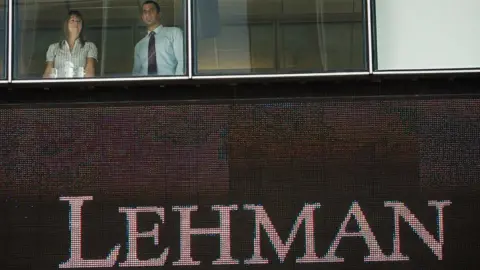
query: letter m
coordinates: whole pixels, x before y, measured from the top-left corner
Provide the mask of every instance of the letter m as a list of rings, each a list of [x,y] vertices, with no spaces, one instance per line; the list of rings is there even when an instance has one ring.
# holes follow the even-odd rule
[[[262,205],[251,205],[253,204],[244,205],[244,209],[249,210],[253,210],[255,214],[254,253],[252,257],[246,260],[245,259],[245,264],[268,264],[269,260],[261,256],[261,227],[263,227],[273,246],[281,262],[283,263],[302,223],[305,222],[305,255],[301,258],[297,258],[297,263],[304,263],[315,262],[319,260],[315,252],[314,221],[313,212],[321,206],[318,202],[314,204],[305,204],[302,210],[296,220],[286,242],[283,242]]]

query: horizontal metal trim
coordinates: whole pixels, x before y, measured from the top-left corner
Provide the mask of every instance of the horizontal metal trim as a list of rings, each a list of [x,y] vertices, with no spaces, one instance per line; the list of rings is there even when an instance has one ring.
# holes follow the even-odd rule
[[[373,75],[366,71],[357,72],[307,73],[277,74],[256,74],[234,75],[193,75],[191,79],[187,76],[157,77],[135,77],[113,78],[94,78],[72,79],[52,79],[14,80],[10,83],[17,84],[46,84],[69,83],[80,83],[125,82],[158,81],[211,80],[240,79],[275,79],[287,78],[291,79],[298,78],[329,77],[341,77],[364,76],[397,75],[423,75],[446,74],[462,74],[480,73],[480,69],[473,69],[469,70],[461,69],[454,69],[450,70],[421,70],[387,71],[373,71]],[[6,80],[0,80],[0,84],[6,84],[10,82]]]
[[[211,80],[218,79],[259,79],[282,78],[294,78],[317,77],[335,77],[364,76],[369,75],[369,71],[363,71],[361,72],[347,72],[325,73],[308,73],[286,74],[260,74],[238,75],[204,75],[206,76],[198,75],[194,75],[192,78],[195,80],[203,80],[207,79]]]
[[[480,69],[440,69],[436,70],[412,70],[384,71],[373,71],[373,75],[420,75],[441,74],[461,74],[480,73]]]
[[[75,83],[98,82],[100,83],[105,82],[129,82],[152,81],[166,81],[181,80],[185,80],[189,79],[188,76],[172,76],[170,77],[140,77],[108,78],[94,78],[72,79],[46,79],[24,80],[13,80],[12,83],[17,84],[29,84],[38,83],[42,84],[69,83]]]

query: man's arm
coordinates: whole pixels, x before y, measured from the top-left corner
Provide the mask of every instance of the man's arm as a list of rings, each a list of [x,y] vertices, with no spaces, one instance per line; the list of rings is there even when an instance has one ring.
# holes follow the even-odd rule
[[[174,28],[174,41],[173,39],[174,53],[177,61],[177,65],[175,75],[185,75],[185,71],[184,52],[184,41],[183,34],[182,30],[178,28]]]

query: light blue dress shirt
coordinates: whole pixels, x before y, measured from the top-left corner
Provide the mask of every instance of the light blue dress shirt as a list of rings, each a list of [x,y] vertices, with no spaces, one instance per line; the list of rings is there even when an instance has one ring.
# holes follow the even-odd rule
[[[157,72],[159,76],[185,75],[183,34],[182,30],[176,27],[165,27],[161,25],[154,29],[155,35],[155,42],[157,65]],[[149,37],[149,33],[137,43],[135,47],[133,74],[135,76],[148,76],[148,51]]]

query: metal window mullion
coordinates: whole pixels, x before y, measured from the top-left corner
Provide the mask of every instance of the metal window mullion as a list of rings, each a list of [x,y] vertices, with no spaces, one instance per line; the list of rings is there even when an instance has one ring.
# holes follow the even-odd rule
[[[373,24],[372,25],[373,20],[372,7],[372,1],[374,0],[366,0],[366,9],[367,29],[367,53],[368,61],[367,66],[368,64],[368,73],[373,75],[373,33],[372,35],[373,28],[372,30]]]
[[[193,14],[192,10],[193,0],[187,0],[187,14],[186,18],[187,22],[187,75],[189,79],[192,79],[193,75]]]
[[[13,63],[12,65],[13,59],[13,0],[8,0],[8,14],[7,41],[8,46],[6,58],[7,58],[7,79],[8,83],[11,83],[13,78]]]

